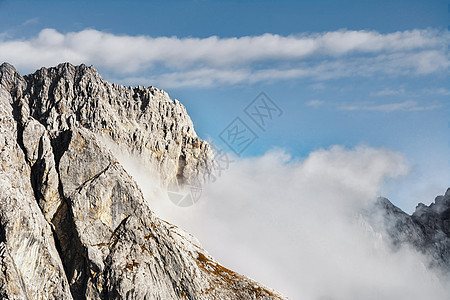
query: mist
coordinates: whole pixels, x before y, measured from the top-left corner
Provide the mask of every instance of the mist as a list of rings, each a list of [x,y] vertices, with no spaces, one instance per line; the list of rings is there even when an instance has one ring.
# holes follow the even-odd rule
[[[314,151],[303,159],[293,158],[280,148],[259,157],[238,159],[214,181],[204,185],[202,197],[194,205],[187,207],[176,206],[168,197],[156,174],[142,163],[142,158],[138,158],[112,148],[115,155],[141,187],[152,210],[160,217],[186,230],[198,238],[207,251],[225,266],[271,287],[292,299],[344,300],[349,299],[449,299],[449,280],[439,273],[427,268],[428,258],[406,245],[398,249],[392,248],[387,233],[367,221],[366,217],[378,195],[382,196],[383,187],[406,175],[409,169],[402,155],[389,150],[360,146],[350,149],[339,146]]]

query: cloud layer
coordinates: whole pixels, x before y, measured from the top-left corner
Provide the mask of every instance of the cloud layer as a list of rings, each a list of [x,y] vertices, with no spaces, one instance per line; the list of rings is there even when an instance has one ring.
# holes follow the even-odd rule
[[[209,86],[257,83],[308,77],[322,80],[353,76],[369,76],[380,73],[395,76],[409,74],[420,75],[446,71],[450,65],[446,47],[450,40],[449,33],[432,30],[414,30],[382,34],[375,31],[355,31],[343,30],[330,32],[284,36],[272,34],[226,38],[214,36],[206,38],[187,37],[183,38],[118,35],[91,29],[62,34],[54,29],[44,29],[35,37],[24,39],[1,37],[0,42],[0,57],[22,69],[30,71],[41,66],[52,66],[65,61],[77,64],[81,63],[94,64],[98,67],[111,72],[124,83],[157,83],[164,87]]]
[[[238,160],[214,183],[205,188],[203,198],[196,204],[188,208],[176,207],[170,200],[148,188],[154,180],[135,164],[126,163],[125,168],[137,179],[140,186],[146,187],[145,194],[153,210],[161,216],[186,229],[198,237],[208,251],[226,266],[279,290],[292,299],[320,300],[361,299],[434,299],[439,300],[448,298],[448,288],[434,272],[425,267],[427,258],[408,248],[393,251],[385,234],[377,231],[366,221],[363,212],[381,192],[384,182],[406,174],[408,169],[401,155],[386,149],[376,149],[364,146],[349,149],[339,146],[313,152],[303,160],[294,160],[282,151],[275,151],[260,157]]]

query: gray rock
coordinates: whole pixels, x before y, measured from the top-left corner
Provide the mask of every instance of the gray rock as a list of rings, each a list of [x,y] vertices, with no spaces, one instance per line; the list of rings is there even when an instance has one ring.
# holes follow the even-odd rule
[[[12,100],[10,95],[4,87],[0,85],[0,199],[0,258],[1,262],[0,283],[0,295],[6,299],[72,299],[59,254],[55,246],[54,237],[52,230],[41,211],[35,198],[35,194],[31,185],[31,168],[27,163],[23,151],[19,145],[17,124],[13,117]]]
[[[1,132],[0,207],[0,297],[15,299],[181,299],[284,299],[277,292],[223,267],[206,252],[195,238],[175,226],[161,220],[153,214],[139,187],[100,139],[106,137],[113,140],[120,146],[147,159],[146,164],[160,173],[163,184],[171,182],[189,183],[211,172],[212,156],[208,144],[197,137],[184,107],[177,101],[172,101],[165,92],[154,88],[128,88],[105,82],[92,67],[81,66],[75,67],[66,63],[50,69],[43,68],[31,75],[23,77],[9,64],[0,65]]]
[[[197,137],[191,120],[187,114],[183,105],[178,100],[171,100],[166,92],[153,87],[145,88],[141,87],[131,88],[109,83],[103,80],[94,68],[83,65],[76,67],[66,63],[50,69],[43,68],[31,75],[25,76],[27,83],[20,85],[28,87],[21,91],[23,101],[29,104],[31,115],[45,125],[51,136],[55,137],[63,130],[68,130],[73,123],[77,127],[83,127],[94,133],[110,138],[124,148],[128,149],[132,153],[148,158],[148,167],[156,168],[165,183],[175,180],[185,183],[189,183],[203,173],[211,172],[212,154],[207,143]]]
[[[399,246],[407,244],[411,245],[419,251],[431,257],[430,267],[436,267],[445,272],[450,272],[450,187],[444,195],[436,197],[435,202],[427,206],[421,203],[417,206],[416,210],[412,215],[408,215],[385,198],[379,198],[376,206],[381,215],[384,231],[388,233],[394,245]]]
[[[27,160],[31,168],[31,179],[35,194],[36,199],[47,221],[50,223],[58,208],[61,204],[61,200],[58,189],[59,187],[59,180],[50,139],[44,126],[34,119],[30,117],[27,123],[25,123],[23,133],[23,143]]]

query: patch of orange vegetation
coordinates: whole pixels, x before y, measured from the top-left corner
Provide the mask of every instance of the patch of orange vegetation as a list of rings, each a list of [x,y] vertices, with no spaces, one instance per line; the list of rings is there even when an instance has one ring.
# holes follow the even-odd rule
[[[134,260],[132,260],[132,263],[128,264],[128,263],[126,264],[125,269],[132,270],[133,270],[133,268],[138,266],[140,264]]]
[[[141,249],[144,253],[146,251],[147,252],[151,255],[152,255],[151,251],[144,245],[141,245]]]
[[[204,271],[210,274],[214,274],[216,278],[220,278],[220,280],[214,280],[214,285],[225,285],[225,288],[231,289],[237,292],[240,284],[242,281],[243,277],[239,274],[224,267],[208,258],[204,254],[197,252],[198,256],[197,261],[198,266]],[[262,287],[251,284],[248,289],[258,297],[264,296],[268,295],[275,298],[275,299],[279,299],[279,297],[275,295],[270,291]],[[209,294],[213,291],[213,287],[211,287],[203,292]]]

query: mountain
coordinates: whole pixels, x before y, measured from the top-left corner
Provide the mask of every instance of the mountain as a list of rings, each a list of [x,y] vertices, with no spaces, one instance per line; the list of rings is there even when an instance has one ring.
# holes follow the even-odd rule
[[[110,140],[129,152],[146,158],[144,165],[160,174],[160,184],[191,184],[212,171],[213,159],[209,145],[197,136],[184,106],[163,91],[153,87],[126,87],[109,83],[102,79],[94,68],[83,65],[75,66],[65,63],[53,68],[43,68],[30,75],[22,76],[11,65],[4,63],[0,68],[0,299],[286,299],[277,292],[222,266],[206,252],[193,236],[155,216],[139,187],[107,146],[103,139]]]
[[[407,214],[393,204],[386,198],[379,198],[376,205],[381,215],[382,224],[381,229],[388,234],[395,247],[407,244],[411,246],[431,258],[429,265],[447,273],[450,273],[450,187],[444,195],[437,196],[434,202],[427,206],[421,203],[417,205],[415,212],[411,215]]]

